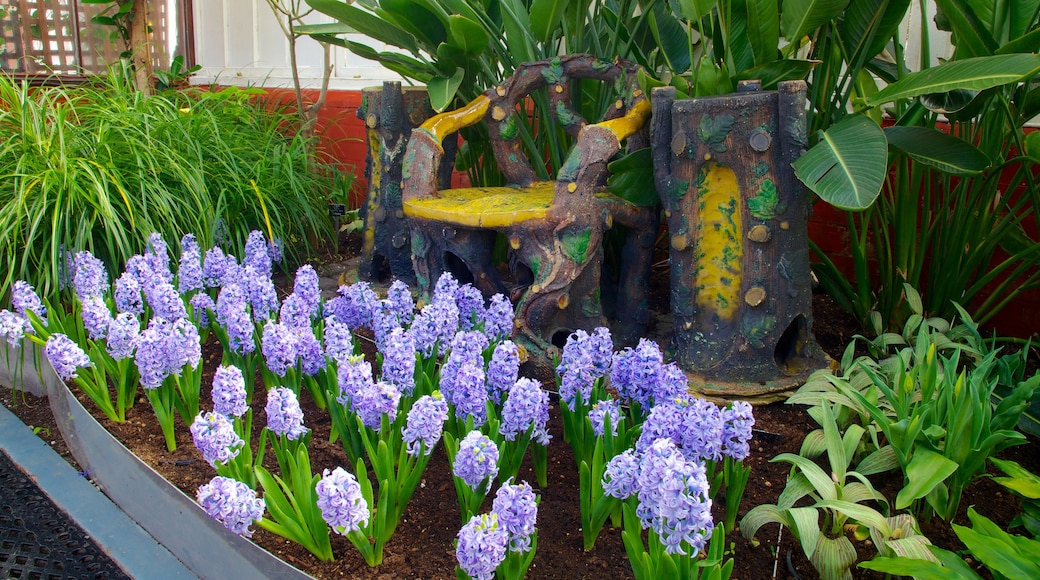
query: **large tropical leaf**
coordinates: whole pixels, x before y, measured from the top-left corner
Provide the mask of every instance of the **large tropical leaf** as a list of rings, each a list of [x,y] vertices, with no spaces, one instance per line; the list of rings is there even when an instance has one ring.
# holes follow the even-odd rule
[[[785,0],[782,4],[780,27],[784,37],[792,43],[796,42],[802,37],[811,33],[822,25],[838,18],[849,4],[849,0]]]
[[[531,2],[530,15],[531,32],[534,38],[543,43],[549,42],[560,27],[561,20],[570,0],[534,0]]]
[[[875,106],[900,99],[960,89],[982,90],[1027,79],[1040,71],[1040,54],[1011,54],[990,56],[951,61],[945,64],[910,74],[885,88],[866,101],[869,106]]]
[[[636,205],[644,207],[652,207],[660,204],[660,200],[654,186],[652,161],[650,148],[646,147],[622,156],[608,164],[609,174],[607,188],[611,193]]]
[[[837,207],[849,210],[861,210],[870,206],[876,198],[883,184],[887,167],[887,141],[881,128],[865,116],[849,116],[820,134],[819,142],[794,163],[796,175],[808,187],[824,200]]]
[[[380,8],[400,26],[415,36],[426,48],[431,49],[446,41],[448,37],[448,25],[440,17],[438,13],[422,5],[422,2],[411,0],[380,0]]]
[[[430,98],[431,106],[435,111],[442,112],[451,104],[465,76],[465,71],[461,68],[457,68],[454,74],[449,77],[440,76],[430,79],[428,85],[428,90]]]
[[[910,576],[917,580],[950,580],[954,578],[981,578],[977,575],[966,577],[954,575],[952,571],[937,563],[920,559],[896,557],[875,557],[873,560],[859,563],[858,567],[898,576]]]
[[[749,38],[754,49],[756,65],[763,65],[777,60],[779,41],[779,17],[778,0],[745,0],[747,7],[747,11]]]
[[[307,0],[308,4],[316,10],[330,16],[347,25],[362,34],[385,43],[408,51],[414,54],[418,52],[415,37],[403,29],[369,12],[336,0]]]
[[[925,496],[959,468],[959,464],[939,454],[924,448],[918,448],[906,468],[907,484],[897,493],[896,504],[896,509],[903,509],[907,507],[915,500]]]
[[[696,26],[702,18],[710,13],[712,9],[717,4],[717,0],[675,0],[675,4],[677,4],[683,17],[689,20]]]
[[[448,18],[452,46],[460,49],[465,56],[472,57],[478,55],[486,50],[490,39],[483,26],[476,22],[460,15],[453,15]]]
[[[888,144],[917,161],[953,175],[967,175],[979,173],[989,166],[990,160],[984,153],[970,143],[956,137],[937,130],[923,127],[911,127],[895,126],[884,129]]]
[[[691,65],[689,45],[690,39],[682,24],[677,20],[671,12],[665,9],[663,3],[657,3],[649,15],[649,23],[651,32],[669,71],[674,75],[682,74],[690,69]]]
[[[955,39],[956,47],[956,57],[961,58],[981,57],[994,54],[999,46],[988,27],[976,12],[971,3],[965,0],[936,0],[936,6],[948,23]]]
[[[888,0],[882,3],[875,0],[851,0],[843,16],[840,26],[841,39],[849,62],[861,66],[883,50],[888,42],[897,31],[911,0]]]

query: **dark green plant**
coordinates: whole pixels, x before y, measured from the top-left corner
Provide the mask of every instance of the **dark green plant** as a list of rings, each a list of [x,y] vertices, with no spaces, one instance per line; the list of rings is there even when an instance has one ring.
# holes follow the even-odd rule
[[[804,446],[801,455],[785,453],[770,460],[791,463],[792,471],[777,504],[762,504],[751,509],[740,522],[740,530],[750,540],[764,524],[777,523],[790,529],[800,543],[806,556],[823,579],[851,578],[850,570],[857,558],[855,546],[846,534],[846,526],[852,527],[858,540],[871,538],[880,554],[913,554],[928,558],[928,540],[917,531],[917,526],[912,516],[888,516],[888,501],[874,488],[866,475],[886,470],[888,462],[879,451],[858,463],[856,470],[850,470],[855,452],[866,430],[855,424],[840,433],[829,404],[825,402],[821,405],[823,442],[829,468],[827,472],[808,456],[816,454]],[[810,506],[797,505],[806,496],[814,502]],[[875,502],[883,511],[868,506],[865,502]]]
[[[1028,579],[1040,577],[1040,542],[1019,536],[1011,535],[1002,530],[990,520],[969,507],[968,516],[974,526],[970,528],[953,524],[953,530],[969,551],[973,559],[983,564],[995,579]],[[911,556],[881,557],[859,564],[863,568],[903,576],[911,576],[917,580],[979,580],[983,577],[975,572],[969,564],[952,552],[931,546],[933,559],[916,558]]]
[[[993,478],[993,481],[1010,490],[1022,500],[1022,507],[1023,511],[1012,519],[1010,527],[1022,526],[1034,539],[1040,539],[1040,477],[1024,468],[1017,462],[995,458],[990,458],[991,462],[1007,475]]]
[[[1040,2],[986,4],[968,0],[939,0],[940,23],[953,31],[954,59],[929,68],[927,44],[923,48],[918,72],[908,73],[907,64],[897,59],[896,67],[876,70],[889,86],[863,97],[864,106],[884,108],[896,125],[883,130],[865,127],[890,148],[888,171],[871,162],[877,171],[867,188],[837,181],[815,184],[807,177],[834,167],[814,158],[822,149],[815,147],[795,165],[800,177],[823,198],[840,207],[868,210],[848,215],[854,275],[847,281],[823,252],[816,251],[821,263],[815,270],[827,292],[865,324],[868,312],[881,312],[885,330],[900,328],[910,313],[901,296],[902,282],[928,289],[923,309],[931,315],[954,317],[953,300],[965,305],[980,323],[986,321],[1024,290],[1040,285],[1040,245],[1024,225],[1036,220],[1039,197],[1031,142],[1024,134],[1024,125],[1040,111],[1035,100],[1033,79],[1040,69],[1040,56],[1033,54],[1040,39],[1036,26],[1040,19]],[[828,154],[833,160],[863,148],[863,135],[828,135]],[[868,166],[851,166],[850,175],[864,174]]]
[[[293,134],[293,117],[256,101],[261,91],[232,88],[217,92],[165,92],[146,99],[134,89],[124,68],[113,69],[108,76],[85,85],[35,88],[0,74],[0,275],[0,295],[5,294],[15,280],[31,278],[41,296],[56,296],[64,250],[89,250],[116,273],[154,231],[168,240],[178,240],[186,233],[195,233],[203,246],[213,246],[219,228],[227,228],[228,245],[240,252],[249,231],[256,228],[283,242],[290,262],[310,253],[310,243],[331,236],[324,202],[330,182],[325,170],[312,171],[305,142]]]

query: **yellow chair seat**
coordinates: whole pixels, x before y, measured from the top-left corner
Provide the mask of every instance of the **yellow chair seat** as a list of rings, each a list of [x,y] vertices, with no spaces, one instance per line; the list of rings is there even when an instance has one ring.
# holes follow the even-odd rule
[[[440,190],[435,196],[403,201],[403,211],[407,216],[474,228],[489,228],[504,227],[535,219],[544,219],[553,201],[556,182],[539,182],[525,188],[509,187],[477,187]],[[595,196],[599,202],[621,202],[621,199],[606,191],[598,191]]]

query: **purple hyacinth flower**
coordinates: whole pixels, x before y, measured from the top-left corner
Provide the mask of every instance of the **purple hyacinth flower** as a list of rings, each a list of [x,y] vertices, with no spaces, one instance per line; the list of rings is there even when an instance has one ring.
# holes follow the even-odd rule
[[[293,329],[280,324],[268,321],[263,330],[261,341],[261,351],[265,358],[265,362],[269,370],[280,377],[284,377],[288,370],[295,367],[297,356],[297,338]]]
[[[455,301],[459,311],[459,329],[465,331],[469,331],[483,326],[485,314],[484,301],[483,296],[479,290],[468,283],[459,287],[455,294]]]
[[[642,337],[635,349],[628,348],[615,354],[610,373],[611,384],[617,391],[622,400],[638,403],[644,410],[650,408],[652,404],[663,400],[657,393],[657,387],[663,377],[663,356],[657,344]]]
[[[242,268],[241,273],[245,282],[247,292],[252,310],[253,320],[258,323],[268,321],[279,311],[280,305],[277,293],[269,274],[264,274],[247,265]]]
[[[201,361],[201,339],[197,327],[186,318],[182,318],[172,323],[167,341],[167,347],[171,364],[170,373],[178,375],[185,366],[189,366],[195,369]]]
[[[459,370],[464,363],[469,362],[483,368],[482,352],[488,345],[486,336],[479,331],[457,332],[451,342],[451,350],[442,366],[439,386],[449,404],[456,405],[455,399],[456,385]]]
[[[140,323],[136,315],[130,312],[120,312],[109,326],[106,341],[106,349],[110,356],[117,361],[132,357],[139,341],[141,332]]]
[[[516,344],[509,340],[506,340],[497,345],[488,366],[487,373],[487,386],[489,398],[496,404],[501,402],[502,395],[509,391],[516,382],[519,374],[520,364],[519,352]]]
[[[416,360],[414,340],[410,334],[400,328],[395,328],[387,337],[384,347],[381,379],[392,384],[406,396],[410,396],[415,386],[415,374]]]
[[[108,289],[108,274],[103,263],[89,251],[81,251],[75,255],[73,283],[77,295],[82,301],[91,296],[102,297]]]
[[[119,312],[127,312],[139,315],[144,312],[144,304],[141,287],[136,277],[128,272],[124,272],[115,282],[114,295],[114,299],[116,307]]]
[[[468,523],[459,530],[456,554],[460,569],[474,580],[492,580],[495,576],[495,570],[506,558],[508,535],[507,531],[499,525],[497,514],[493,513],[473,516]]]
[[[514,328],[514,322],[515,316],[512,304],[504,294],[495,294],[491,299],[490,303],[486,311],[484,321],[484,330],[486,335],[493,341],[500,340],[511,336]]]
[[[194,235],[186,234],[181,241],[182,252],[179,259],[178,272],[178,289],[181,294],[204,288],[204,278],[201,260],[201,252]]]
[[[391,302],[401,324],[406,325],[411,324],[414,314],[414,301],[411,293],[407,285],[400,280],[395,279],[391,284],[387,293],[387,299]]]
[[[337,534],[346,535],[367,526],[369,519],[369,507],[362,493],[360,485],[354,475],[338,467],[332,471],[325,469],[322,477],[316,485],[315,490],[317,497],[316,505],[320,510],[324,520]]]
[[[351,399],[352,403],[352,409],[361,419],[365,426],[374,430],[380,430],[382,417],[386,415],[391,424],[396,419],[401,393],[392,385],[382,381],[364,384],[354,395]]]
[[[200,328],[204,328],[210,326],[210,312],[216,311],[216,305],[212,298],[207,293],[198,292],[193,295],[189,301],[194,319],[197,321]]]
[[[103,298],[98,295],[88,295],[83,300],[81,306],[81,316],[85,330],[87,330],[90,339],[95,340],[101,340],[106,337],[111,323],[113,319],[111,311]]]
[[[303,425],[303,413],[296,396],[292,390],[282,387],[276,387],[269,390],[265,409],[267,416],[267,426],[269,430],[279,435],[283,435],[292,440],[298,439],[310,430]]]
[[[256,497],[256,493],[245,484],[230,478],[216,476],[209,483],[199,487],[197,494],[198,503],[210,517],[220,522],[233,533],[251,538],[252,532],[249,527],[253,522],[262,518],[265,510],[265,504],[262,498]]]
[[[353,335],[347,325],[339,321],[333,316],[329,316],[325,318],[324,334],[325,346],[325,357],[330,360],[341,361],[354,354],[354,344],[352,339]]]
[[[167,245],[160,234],[154,232],[149,235],[148,246],[145,256],[151,267],[152,275],[156,276],[164,282],[170,283],[174,279],[169,267],[170,257]]]
[[[744,401],[736,401],[722,411],[724,426],[722,437],[722,454],[732,458],[737,461],[742,461],[750,454],[750,447],[749,442],[752,437],[752,428],[755,423],[752,405]]]
[[[20,347],[25,334],[27,330],[28,322],[23,318],[15,313],[8,310],[0,310],[0,335],[4,336],[11,347],[16,348]]]
[[[231,350],[238,354],[243,355],[253,352],[256,347],[254,336],[255,328],[250,316],[247,298],[243,289],[240,285],[233,283],[223,287],[218,295],[216,309],[217,321],[224,327],[228,334]]]
[[[492,483],[498,473],[499,449],[493,441],[475,429],[466,435],[459,444],[459,448],[454,461],[453,470],[454,475],[460,478],[472,489],[476,491],[482,482],[486,482],[485,493],[490,490]]]
[[[205,254],[203,262],[203,278],[205,286],[209,288],[219,287],[224,285],[227,268],[227,258],[221,248],[217,247],[211,247]]]
[[[352,400],[360,390],[374,384],[371,364],[362,355],[353,355],[339,361],[337,380],[340,392],[337,401],[348,408],[352,407]]]
[[[686,460],[670,439],[658,439],[640,456],[640,471],[638,481],[638,493],[639,505],[636,511],[644,528],[653,529],[658,535],[667,553],[685,555],[687,546],[692,549],[691,557],[695,557],[710,539],[714,525],[711,514],[711,502],[705,468],[701,463]]]
[[[203,454],[204,459],[214,468],[218,462],[226,464],[238,455],[245,443],[235,431],[233,425],[226,415],[213,411],[199,414],[189,428],[195,445]]]
[[[279,317],[279,322],[284,325],[290,327],[310,327],[311,323],[310,313],[307,306],[302,298],[295,294],[291,294],[282,302]]]
[[[433,295],[431,297],[431,303],[438,300],[455,302],[455,296],[459,287],[459,283],[450,272],[443,272],[440,276],[435,284]]]
[[[492,512],[498,515],[498,524],[505,529],[509,537],[508,550],[515,552],[527,552],[531,551],[532,537],[536,529],[537,509],[537,499],[530,485],[526,481],[514,485],[508,481],[499,488],[493,503]]]
[[[391,302],[388,300],[380,300],[375,303],[372,311],[371,324],[377,349],[381,352],[385,352],[385,340],[394,329],[401,328],[400,322]]]
[[[668,439],[676,445],[681,445],[684,413],[684,409],[677,405],[671,404],[660,404],[653,407],[644,422],[640,436],[636,443],[636,451],[642,455],[656,440],[664,438]]]
[[[187,317],[187,311],[183,301],[180,295],[171,283],[163,281],[159,281],[151,286],[146,286],[145,292],[147,301],[155,316],[171,321],[177,320]]]
[[[337,297],[330,301],[327,307],[339,321],[348,325],[351,329],[356,330],[371,324],[373,310],[378,299],[376,294],[370,287],[368,283],[361,281],[348,286],[340,286]]]
[[[579,398],[584,404],[588,404],[593,384],[606,373],[609,367],[612,345],[609,332],[605,327],[596,328],[591,335],[582,330],[578,330],[569,337],[565,345],[557,372],[561,376],[560,397],[573,411]]]
[[[698,397],[684,397],[680,406],[681,412],[681,423],[676,432],[677,437],[672,437],[688,461],[701,461],[708,460],[717,461],[722,459],[722,453],[724,426],[724,420],[721,410],[713,403]]]
[[[605,468],[602,485],[605,494],[618,499],[624,500],[638,492],[639,462],[632,449],[628,449],[622,453],[612,458],[607,464]]]
[[[402,432],[407,451],[411,456],[418,456],[420,449],[425,448],[425,455],[429,455],[442,436],[443,426],[448,417],[448,408],[447,403],[439,391],[434,391],[433,395],[424,395],[417,400],[409,412],[406,425]]]
[[[211,395],[215,412],[231,417],[240,417],[248,411],[247,396],[243,374],[238,367],[231,365],[222,365],[217,368],[213,377]]]
[[[124,267],[124,275],[129,275],[135,279],[141,291],[144,291],[146,286],[150,285],[159,279],[153,272],[151,262],[143,255],[139,254],[135,254],[128,259]]]
[[[77,377],[77,369],[91,367],[92,363],[88,355],[77,344],[64,334],[56,333],[48,337],[44,350],[45,354],[56,372],[63,381],[67,381]]]
[[[248,235],[247,241],[245,245],[243,261],[243,266],[251,267],[260,274],[265,277],[270,277],[272,270],[272,262],[271,257],[268,252],[268,245],[265,237],[262,232],[253,229]]]
[[[606,417],[610,417],[611,432],[613,436],[617,435],[618,424],[621,418],[620,409],[620,402],[614,399],[597,401],[589,411],[589,418],[593,428],[594,434],[598,437],[603,436],[605,431],[605,423]]]
[[[158,388],[169,374],[169,368],[167,346],[167,338],[171,324],[160,318],[152,318],[149,322],[148,326],[140,335],[134,357],[140,379],[141,385],[146,389],[153,389]]]
[[[485,382],[485,374],[481,365],[470,360],[466,360],[459,368],[456,374],[454,384],[454,392],[452,402],[455,408],[455,415],[462,420],[472,417],[475,426],[482,426],[487,420],[487,403],[488,397]]]
[[[47,310],[42,301],[32,286],[25,281],[19,280],[14,282],[12,289],[12,306],[19,315],[27,319],[26,312],[31,311],[46,325],[47,323]]]
[[[326,361],[320,343],[315,335],[312,326],[308,326],[296,327],[292,329],[296,337],[296,350],[300,365],[301,373],[305,376],[314,376],[326,368]]]
[[[528,429],[532,429],[532,440],[538,441],[543,446],[548,444],[550,437],[546,427],[549,417],[548,412],[549,402],[548,393],[542,389],[539,382],[528,378],[519,378],[509,391],[508,395],[502,408],[499,431],[509,442],[526,433]]]
[[[299,267],[294,277],[293,295],[298,296],[306,307],[306,311],[309,318],[313,318],[317,316],[321,300],[321,294],[319,280],[317,273],[311,265],[307,264]]]

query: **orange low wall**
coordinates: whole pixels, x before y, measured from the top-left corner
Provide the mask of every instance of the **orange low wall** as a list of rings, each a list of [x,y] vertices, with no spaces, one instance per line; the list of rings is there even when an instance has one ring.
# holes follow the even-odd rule
[[[367,152],[364,122],[356,116],[361,103],[361,91],[329,91],[324,106],[319,115],[317,130],[321,138],[321,150],[340,162],[343,169],[355,168],[357,179],[351,195],[351,202],[354,207],[360,206],[367,185],[364,178],[365,159]],[[847,276],[853,269],[846,215],[828,204],[819,201],[809,222],[809,236]],[[1024,292],[1013,304],[996,315],[987,328],[1006,336],[1029,337],[1037,334],[1040,329],[1040,289]],[[284,89],[268,89],[269,94],[281,102],[290,103],[294,100],[293,91]],[[304,91],[307,99],[317,98],[317,90]],[[456,176],[455,181],[461,180],[461,176]]]

